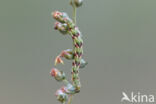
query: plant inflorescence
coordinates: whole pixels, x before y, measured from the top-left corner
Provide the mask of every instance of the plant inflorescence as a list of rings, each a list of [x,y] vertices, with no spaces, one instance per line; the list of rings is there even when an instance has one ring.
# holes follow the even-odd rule
[[[68,35],[67,34],[71,36],[73,41],[73,49],[70,49],[64,50],[56,57],[55,62],[55,66],[60,63],[64,64],[64,61],[61,59],[64,58],[69,60],[73,60],[72,65],[72,70],[71,72],[72,76],[71,81],[69,81],[67,80],[64,72],[53,67],[50,73],[52,77],[53,76],[58,82],[64,82],[65,84],[65,86],[63,86],[59,89],[57,90],[55,95],[56,95],[58,101],[59,101],[64,104],[67,102],[69,103],[67,104],[71,104],[71,100],[73,95],[80,92],[81,85],[79,75],[79,68],[84,68],[86,64],[88,63],[83,60],[85,59],[82,59],[83,51],[83,44],[82,35],[79,29],[76,25],[76,9],[82,5],[83,1],[84,0],[71,0],[70,3],[73,9],[73,19],[70,19],[67,13],[63,12],[55,11],[52,13],[53,18],[56,20],[54,28],[64,35]]]

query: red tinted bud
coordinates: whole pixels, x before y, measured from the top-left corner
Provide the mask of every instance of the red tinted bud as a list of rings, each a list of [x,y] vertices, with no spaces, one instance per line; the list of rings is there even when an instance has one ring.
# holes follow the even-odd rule
[[[50,73],[52,77],[53,76],[57,81],[63,81],[65,78],[65,73],[61,71],[57,70],[59,69],[53,68]]]
[[[54,29],[58,29],[58,26],[59,22],[55,22]]]
[[[61,56],[57,56],[55,60],[55,66],[60,63],[64,64],[63,60],[59,57]]]
[[[58,18],[63,14],[61,12],[57,11],[56,11],[52,13],[53,18]]]
[[[76,90],[74,86],[72,84],[68,83],[67,85],[62,87],[61,90],[66,93],[69,94],[75,94],[76,93],[75,90]]]
[[[67,24],[63,23],[55,22],[54,29],[58,30],[63,34],[67,34],[67,28],[68,30]]]
[[[63,57],[64,57],[69,60],[73,59],[73,57],[72,53],[69,52],[65,50],[61,52],[60,56]]]
[[[58,70],[54,68],[53,68],[50,73],[51,75],[51,76],[55,77],[57,74]]]
[[[62,23],[69,22],[71,22],[71,20],[65,12],[62,12],[56,11],[52,13],[53,18]]]

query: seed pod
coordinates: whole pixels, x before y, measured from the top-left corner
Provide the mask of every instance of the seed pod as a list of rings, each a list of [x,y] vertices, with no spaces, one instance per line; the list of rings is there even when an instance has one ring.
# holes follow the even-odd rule
[[[57,70],[59,69],[53,68],[50,73],[52,77],[53,76],[57,81],[63,81],[65,78],[65,73],[62,71]]]
[[[68,96],[65,92],[64,94],[64,91],[60,89],[58,90],[57,90],[55,95],[56,95],[58,101],[60,101],[62,103],[66,102],[68,100]]]
[[[83,0],[74,0],[74,2],[76,6],[76,7],[80,7],[83,3]]]

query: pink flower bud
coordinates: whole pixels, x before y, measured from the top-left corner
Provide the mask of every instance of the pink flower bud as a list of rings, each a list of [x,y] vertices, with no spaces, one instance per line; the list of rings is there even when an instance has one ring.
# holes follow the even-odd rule
[[[55,60],[55,66],[60,63],[64,64],[63,60],[59,57],[61,56],[57,56]]]
[[[67,24],[63,23],[65,24],[63,24],[59,22],[55,22],[54,29],[58,30],[63,34],[67,34],[67,28],[68,30]]]
[[[61,81],[65,79],[65,73],[61,71],[57,70],[59,69],[53,68],[50,73],[52,77],[53,76],[57,81]]]
[[[57,74],[58,70],[54,68],[53,68],[50,73],[51,75],[51,76],[55,77]]]
[[[61,12],[57,11],[56,11],[52,13],[53,18],[58,18],[63,14]]]
[[[68,21],[72,21],[71,20],[68,15],[64,12],[62,12],[56,11],[52,13],[53,18],[62,23],[64,23]]]
[[[73,59],[73,57],[72,53],[69,52],[65,50],[66,51],[62,51],[60,55],[62,57],[64,57],[69,60]]]
[[[66,93],[69,94],[75,94],[76,93],[75,90],[76,90],[74,86],[72,84],[68,83],[67,85],[62,87],[61,90]]]

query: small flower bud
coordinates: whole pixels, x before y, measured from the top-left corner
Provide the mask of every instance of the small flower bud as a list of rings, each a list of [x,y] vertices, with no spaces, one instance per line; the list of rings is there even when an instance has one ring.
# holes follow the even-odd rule
[[[74,38],[74,43],[81,47],[83,42],[83,41],[79,36],[78,38]]]
[[[62,57],[64,57],[69,60],[73,59],[73,54],[68,52],[69,51],[61,51],[63,52],[59,55]]]
[[[72,21],[71,20],[67,14],[68,13],[56,11],[52,13],[53,18],[62,23],[64,23],[68,21]]]
[[[57,22],[56,22],[54,26],[54,29],[58,30],[63,34],[67,34],[67,28],[68,30],[67,24],[64,23],[64,24]]]
[[[64,64],[63,60],[59,57],[61,56],[57,56],[55,60],[55,66],[60,63]]]
[[[53,68],[50,73],[52,77],[53,76],[57,81],[61,81],[65,79],[65,73],[62,71],[57,70],[59,69]]]
[[[81,59],[80,63],[81,63],[79,68],[83,68],[89,63],[87,62],[83,59]]]
[[[76,6],[76,7],[80,7],[83,3],[83,0],[74,0],[74,2]]]
[[[60,19],[62,15],[62,13],[58,11],[56,11],[52,13],[53,18],[58,19]]]
[[[81,80],[78,79],[74,80],[74,84],[76,94],[77,93],[81,92],[80,91],[81,86],[80,81]]]
[[[58,90],[57,90],[55,95],[56,95],[58,101],[60,101],[62,103],[66,102],[68,99],[68,95],[65,93],[60,89]]]
[[[76,92],[75,93],[75,88],[72,84],[68,83],[65,87],[64,85],[61,89],[63,89],[61,90],[68,94],[75,94]]]

